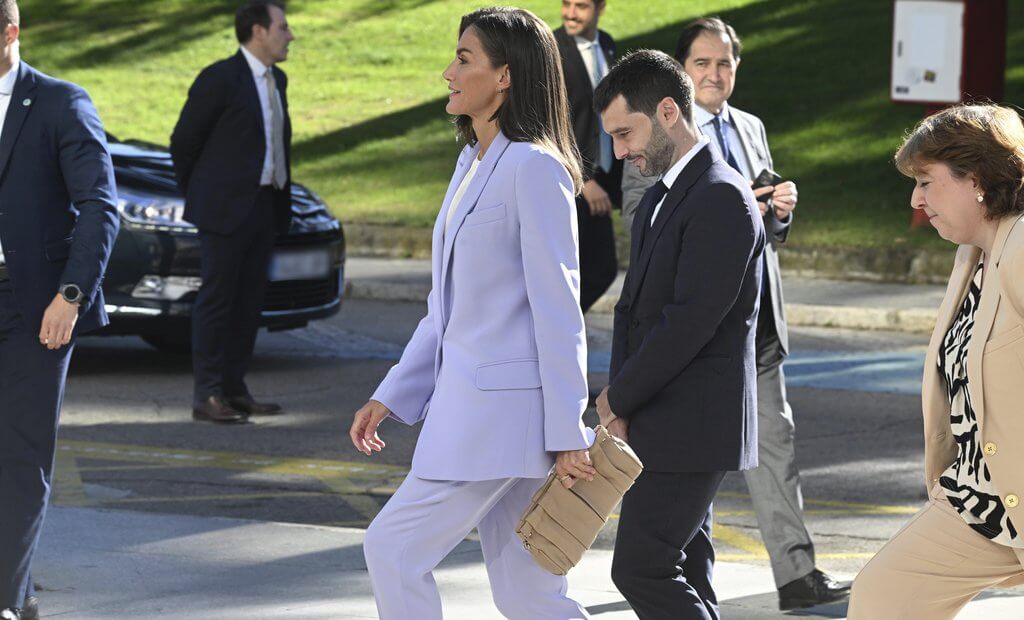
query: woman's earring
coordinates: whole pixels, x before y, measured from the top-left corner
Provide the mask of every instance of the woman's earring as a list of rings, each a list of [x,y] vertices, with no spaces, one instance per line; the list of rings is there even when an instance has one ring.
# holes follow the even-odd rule
[[[984,195],[980,192],[978,192],[977,195],[976,199],[978,203],[982,203],[984,200]]]
[[[506,89],[499,88],[497,91],[500,95],[501,94],[505,93]]]

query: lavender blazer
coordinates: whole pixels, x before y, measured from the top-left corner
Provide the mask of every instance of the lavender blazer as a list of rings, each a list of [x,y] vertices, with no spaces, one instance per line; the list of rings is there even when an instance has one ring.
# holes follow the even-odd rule
[[[571,178],[562,164],[551,154],[533,143],[512,142],[500,132],[484,156],[446,231],[445,218],[451,201],[480,146],[463,149],[433,231],[432,282],[427,315],[419,324],[397,365],[393,366],[372,397],[386,405],[396,418],[410,425],[425,421],[412,462],[412,474],[425,479],[462,481],[546,476],[558,451],[588,448],[594,436],[580,421],[588,401],[585,327],[579,304],[578,234]]]

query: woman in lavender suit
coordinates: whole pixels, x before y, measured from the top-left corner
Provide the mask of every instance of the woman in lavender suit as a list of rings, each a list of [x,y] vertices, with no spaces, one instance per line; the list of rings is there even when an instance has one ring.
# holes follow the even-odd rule
[[[441,618],[441,603],[431,571],[474,527],[478,529],[496,606],[509,618],[586,618],[584,608],[566,596],[567,580],[538,568],[516,537],[515,525],[553,464],[564,486],[594,475],[587,451],[594,436],[580,421],[587,402],[585,328],[579,305],[579,265],[574,197],[582,183],[578,153],[571,136],[562,70],[554,37],[545,24],[527,10],[483,9],[463,17],[455,58],[442,75],[451,89],[447,111],[454,116],[464,146],[434,228],[432,282],[427,311],[402,355],[365,406],[356,413],[350,434],[355,447],[368,455],[385,447],[376,430],[385,417],[411,424],[424,421],[409,475],[367,530],[363,551],[382,619]]]

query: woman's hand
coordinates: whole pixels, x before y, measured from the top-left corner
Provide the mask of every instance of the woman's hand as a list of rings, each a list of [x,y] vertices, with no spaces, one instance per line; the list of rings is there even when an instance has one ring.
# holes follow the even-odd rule
[[[379,452],[386,446],[376,433],[379,425],[391,412],[384,404],[374,400],[370,400],[360,409],[356,413],[350,431],[350,437],[355,448],[369,457],[373,451]]]
[[[596,469],[592,466],[588,450],[579,450],[558,452],[555,466],[556,476],[563,486],[568,489],[572,487],[578,479],[585,479],[591,482],[597,473]]]

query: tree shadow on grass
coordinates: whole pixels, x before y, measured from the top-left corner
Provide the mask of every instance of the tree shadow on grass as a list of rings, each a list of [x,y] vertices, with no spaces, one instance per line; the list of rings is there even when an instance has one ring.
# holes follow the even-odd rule
[[[402,110],[375,117],[359,123],[297,142],[293,146],[293,152],[296,159],[316,160],[356,148],[365,143],[397,138],[427,123],[435,122],[439,119],[448,117],[445,111],[446,96]],[[454,144],[454,128],[452,132]]]
[[[201,3],[160,0],[95,0],[89,3],[78,0],[22,0],[23,23],[28,37],[39,39],[54,56],[49,69],[69,69],[94,67],[98,65],[130,61],[140,56],[159,55],[187,47],[189,43],[217,32],[231,32],[237,0],[206,0]],[[98,43],[82,46],[83,33],[94,34],[98,32],[104,33],[104,37],[93,37]],[[62,50],[71,50],[67,55]]]
[[[891,139],[894,148],[903,130],[920,114],[914,107],[879,105],[872,100],[887,97],[891,22],[891,6],[854,6],[844,0],[804,0],[787,4],[765,1],[723,12],[719,15],[734,25],[747,43],[733,102],[763,116],[771,135],[819,126],[825,137],[838,130],[871,138]],[[371,142],[396,138],[414,128],[443,117],[444,98],[439,98],[400,111],[389,113],[296,143],[296,157],[318,159]],[[689,15],[664,27],[618,41],[622,52],[645,47],[674,51],[680,28],[697,15]],[[877,153],[849,149],[843,153],[843,161],[876,159]]]
[[[360,5],[353,9],[345,15],[345,21],[358,21],[389,16],[401,11],[416,9],[436,2],[439,0],[364,0]]]
[[[28,34],[31,38],[35,29],[46,45],[58,50],[74,50],[66,55],[57,52],[53,68],[67,69],[86,68],[109,63],[129,62],[138,57],[164,54],[188,47],[189,43],[221,32],[233,43],[234,14],[240,0],[205,0],[201,3],[188,0],[96,0],[89,2],[78,0],[22,0]],[[346,23],[368,19],[386,17],[401,11],[415,9],[438,0],[368,0],[343,16]],[[101,42],[83,47],[80,43],[84,32],[105,34]],[[288,8],[292,16],[310,10],[298,2]]]

